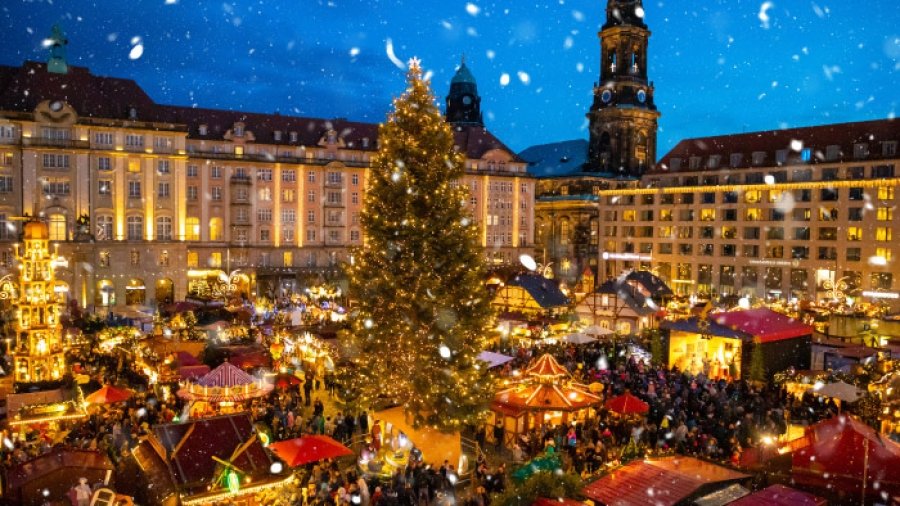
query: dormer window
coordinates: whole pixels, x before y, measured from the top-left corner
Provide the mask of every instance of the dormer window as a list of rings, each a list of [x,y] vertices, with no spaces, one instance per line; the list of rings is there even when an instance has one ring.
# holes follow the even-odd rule
[[[854,143],[854,158],[858,159],[867,157],[869,154],[868,147],[868,143]]]
[[[365,149],[369,147],[369,138],[365,137],[361,139],[362,147],[363,148]]]
[[[826,150],[825,157],[826,161],[833,161],[837,160],[840,156],[840,145],[827,145]]]
[[[701,157],[691,157],[689,162],[690,166],[690,169],[695,170],[700,168]]]
[[[327,134],[327,143],[330,144],[335,144],[337,141],[337,135],[336,131],[332,130],[329,130]]]
[[[805,162],[810,162],[812,158],[812,152],[811,148],[806,147],[808,148],[803,148],[801,151],[801,160]]]
[[[244,134],[244,126],[237,123],[234,127],[234,136],[238,137],[242,137]]]
[[[708,159],[707,164],[707,168],[711,169],[715,169],[719,167],[720,159],[720,155],[711,155]]]
[[[892,156],[896,155],[897,149],[897,141],[883,141],[882,144],[882,156]]]
[[[208,126],[205,124],[201,124],[199,127],[199,135],[202,136],[206,136],[208,133]]]
[[[783,164],[787,162],[788,150],[784,149],[780,150],[776,150],[776,163],[780,165]]]
[[[730,156],[730,166],[733,167],[738,167],[742,164],[743,156],[741,153],[732,153]]]
[[[682,163],[682,159],[678,157],[677,157],[670,159],[670,166],[671,170],[676,171],[680,170],[681,168]]]
[[[280,142],[282,139],[282,132],[279,130],[275,130],[273,136],[274,134],[274,139],[276,142]]]
[[[761,165],[765,163],[766,155],[767,154],[763,151],[752,152],[752,163],[755,167]]]
[[[290,142],[295,143],[298,141],[298,133],[294,131],[293,131],[289,133]]]
[[[137,109],[134,107],[130,107],[128,113],[128,118],[131,120],[136,120],[138,115]]]

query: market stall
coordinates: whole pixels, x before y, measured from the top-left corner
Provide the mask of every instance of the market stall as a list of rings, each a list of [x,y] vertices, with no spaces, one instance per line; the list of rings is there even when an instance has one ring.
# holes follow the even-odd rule
[[[273,385],[250,375],[228,362],[225,362],[195,382],[183,382],[177,394],[180,397],[191,402],[190,413],[191,417],[201,417],[242,411],[244,402],[248,400],[266,395],[273,389]]]

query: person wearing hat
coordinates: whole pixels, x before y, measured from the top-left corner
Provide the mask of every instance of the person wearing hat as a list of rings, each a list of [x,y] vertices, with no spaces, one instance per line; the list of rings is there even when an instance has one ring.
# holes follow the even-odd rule
[[[75,498],[78,506],[89,506],[91,500],[92,494],[92,490],[88,483],[88,479],[85,477],[80,477],[78,485],[74,487],[75,493]]]

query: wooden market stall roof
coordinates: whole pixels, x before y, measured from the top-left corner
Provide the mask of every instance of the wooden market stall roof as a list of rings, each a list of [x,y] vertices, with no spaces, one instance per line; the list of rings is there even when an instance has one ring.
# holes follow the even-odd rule
[[[5,477],[6,495],[26,504],[26,499],[38,500],[37,490],[47,487],[60,489],[52,492],[63,492],[77,484],[80,477],[88,477],[92,484],[96,479],[102,479],[115,468],[109,457],[101,451],[61,448],[55,448],[51,452],[19,464],[8,470]]]
[[[197,384],[201,386],[212,387],[232,387],[252,384],[257,381],[250,375],[229,362],[226,361],[198,380]]]
[[[707,494],[734,483],[749,479],[750,475],[737,472],[721,466],[690,457],[670,457],[656,460],[636,460],[591,483],[582,489],[582,494],[600,505],[631,506],[644,506],[650,502],[659,506],[673,506],[687,499]]]
[[[709,319],[719,325],[739,331],[754,338],[757,342],[764,343],[812,335],[814,329],[798,320],[766,308],[757,308],[745,310],[710,314]]]
[[[729,504],[729,506],[827,506],[828,502],[823,498],[779,484],[775,484],[752,494],[743,497]]]

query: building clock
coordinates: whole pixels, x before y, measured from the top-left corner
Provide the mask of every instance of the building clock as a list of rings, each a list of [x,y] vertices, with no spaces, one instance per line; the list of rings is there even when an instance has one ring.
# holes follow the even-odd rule
[[[646,99],[646,94],[645,90],[642,89],[637,92],[637,98],[640,103],[645,103]]]
[[[610,103],[612,99],[612,94],[611,90],[607,89],[601,93],[601,99],[603,103]]]

